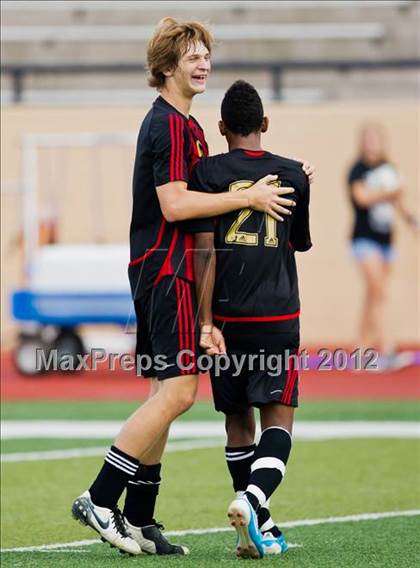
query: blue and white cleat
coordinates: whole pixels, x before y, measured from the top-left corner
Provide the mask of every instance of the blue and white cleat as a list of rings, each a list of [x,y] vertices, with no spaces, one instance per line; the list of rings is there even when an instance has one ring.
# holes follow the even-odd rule
[[[233,501],[229,506],[227,514],[231,524],[236,530],[238,538],[236,551],[236,555],[240,558],[249,558],[258,559],[264,557],[264,552],[262,536],[258,528],[258,523],[256,513],[248,501],[244,496]]]
[[[278,537],[274,537],[271,532],[267,532],[263,534],[263,539],[262,541],[264,552],[267,555],[283,554],[287,552],[288,549],[288,545],[283,535],[281,535]]]

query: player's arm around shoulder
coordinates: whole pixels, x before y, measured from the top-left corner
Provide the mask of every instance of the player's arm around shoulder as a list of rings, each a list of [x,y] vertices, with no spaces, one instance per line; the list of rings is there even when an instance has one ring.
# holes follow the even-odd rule
[[[179,214],[179,210],[180,200],[182,200],[187,189],[187,183],[179,181],[170,182],[161,186],[156,187],[158,197],[163,216],[170,223],[176,222],[182,220],[181,216]]]
[[[149,141],[152,160],[154,182],[163,216],[169,223],[177,220],[174,214],[174,204],[181,193],[186,191],[189,177],[186,149],[187,143],[185,139],[185,126],[182,118],[177,112],[165,113],[156,111],[152,116],[149,129]]]
[[[292,188],[272,186],[272,181],[277,179],[277,175],[268,175],[256,182],[252,187],[239,192],[218,194],[214,194],[212,187],[205,189],[211,176],[211,165],[214,158],[202,158],[194,170],[203,169],[200,184],[196,184],[193,178],[186,183],[182,181],[169,182],[162,185],[156,184],[156,189],[162,212],[167,221],[172,222],[182,221],[189,219],[208,217],[213,217],[248,207],[258,211],[266,212],[279,221],[283,221],[281,215],[290,213],[287,208],[290,204],[287,194],[292,193]]]
[[[313,184],[315,180],[316,168],[312,163],[307,160],[303,160],[298,158],[285,158],[289,163],[294,165],[300,169],[304,174],[307,177],[309,185]]]
[[[191,207],[192,199],[195,198],[195,202],[201,198],[197,195],[196,190],[205,193],[211,192],[208,182],[209,177],[208,172],[209,168],[207,162],[211,158],[202,158],[194,167],[188,179],[188,183],[183,180],[172,181],[157,187],[157,192],[163,215],[170,222],[182,221],[193,217],[197,217]],[[202,215],[197,215],[202,218],[206,212],[203,207]]]
[[[308,179],[309,185],[311,185],[314,183],[315,179],[316,170],[314,165],[309,162],[305,160],[302,163],[301,167]]]

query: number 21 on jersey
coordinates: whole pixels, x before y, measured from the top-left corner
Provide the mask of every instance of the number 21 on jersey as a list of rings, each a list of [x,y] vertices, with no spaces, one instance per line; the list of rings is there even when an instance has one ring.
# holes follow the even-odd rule
[[[259,234],[239,230],[242,225],[254,212],[251,208],[246,208],[241,210],[225,235],[225,242],[228,244],[235,244],[249,246],[258,246]],[[265,227],[266,233],[264,239],[264,246],[271,247],[278,247],[277,228],[277,221],[265,212]],[[231,183],[229,187],[229,192],[234,192],[246,189],[252,186],[255,182],[246,180],[242,180]],[[279,188],[280,181],[275,181],[271,183]]]

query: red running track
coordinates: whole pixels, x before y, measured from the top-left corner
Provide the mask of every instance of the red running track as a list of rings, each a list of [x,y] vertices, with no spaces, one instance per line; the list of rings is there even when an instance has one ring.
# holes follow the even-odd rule
[[[36,378],[24,377],[15,370],[10,353],[1,355],[1,389],[2,399],[6,401],[17,400],[137,400],[146,398],[148,391],[148,381],[136,378],[132,372],[102,370],[73,373],[51,373]],[[323,371],[309,370],[300,372],[300,395],[302,399],[313,400],[343,399],[348,400],[405,400],[420,399],[420,367],[411,367],[400,371],[391,373],[379,373],[339,371]],[[200,375],[198,394],[198,400],[210,400],[212,395],[208,375]]]

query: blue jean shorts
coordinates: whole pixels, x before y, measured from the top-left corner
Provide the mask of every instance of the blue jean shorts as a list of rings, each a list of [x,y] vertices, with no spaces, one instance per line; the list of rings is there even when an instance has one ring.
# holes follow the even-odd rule
[[[395,250],[393,246],[388,244],[383,244],[373,240],[365,238],[357,238],[351,241],[351,252],[353,257],[358,261],[362,261],[372,255],[379,255],[385,262],[389,263],[395,260]]]

